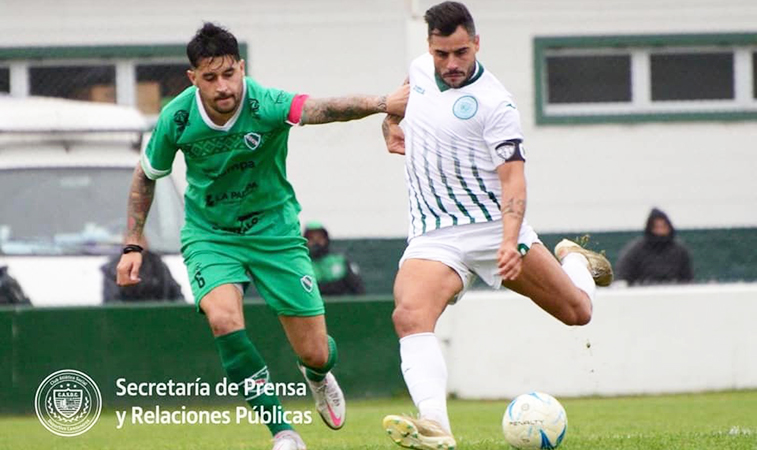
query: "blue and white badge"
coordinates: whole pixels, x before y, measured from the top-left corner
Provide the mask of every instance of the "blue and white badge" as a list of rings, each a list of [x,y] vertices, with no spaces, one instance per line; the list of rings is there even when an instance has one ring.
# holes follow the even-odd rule
[[[462,120],[467,120],[475,116],[477,112],[478,108],[478,103],[474,96],[466,95],[461,97],[454,103],[453,108],[453,112],[456,117]]]

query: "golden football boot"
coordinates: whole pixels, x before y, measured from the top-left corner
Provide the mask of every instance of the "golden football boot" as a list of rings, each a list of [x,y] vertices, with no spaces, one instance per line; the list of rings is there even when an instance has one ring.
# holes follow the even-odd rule
[[[442,428],[437,422],[419,418],[414,418],[406,416],[388,415],[383,420],[383,428],[394,442],[401,447],[422,450],[454,450],[456,447],[456,442],[453,436]]]
[[[570,253],[578,253],[584,256],[587,260],[589,264],[588,268],[597,286],[609,286],[613,280],[613,272],[611,264],[604,255],[587,249],[572,241],[567,239],[563,239],[554,247],[554,253],[560,262]]]

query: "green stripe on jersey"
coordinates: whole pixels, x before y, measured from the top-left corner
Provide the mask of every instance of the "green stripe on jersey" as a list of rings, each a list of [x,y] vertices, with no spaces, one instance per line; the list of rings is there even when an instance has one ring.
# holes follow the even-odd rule
[[[480,175],[478,168],[475,163],[475,149],[472,147],[470,147],[469,158],[471,165],[471,169],[474,176],[477,181],[479,187],[482,192],[487,194],[488,198],[496,205],[498,210],[501,210],[501,206],[496,196],[492,191],[487,189],[483,179]]]
[[[462,174],[460,161],[457,155],[458,147],[453,143],[451,146],[453,161],[454,159],[455,172],[458,180],[465,191],[471,199],[479,208],[482,212],[487,221],[492,221],[492,217],[489,212],[485,205],[481,203],[477,197],[469,188]]]
[[[435,229],[440,228],[440,224],[441,222],[440,217],[434,210],[428,202],[423,194],[420,179],[418,175],[419,172],[416,168],[416,153],[414,150],[411,155],[412,174],[415,176],[415,182],[417,186],[416,199],[417,202],[417,195],[420,194],[420,196],[428,210],[435,218]],[[425,218],[426,218],[422,206],[418,202],[418,207],[421,214],[423,227],[421,232],[425,233],[427,229]],[[419,148],[416,144],[411,147],[415,149]],[[435,195],[433,184],[431,187],[432,191]],[[415,133],[412,138],[415,139]],[[410,178],[411,184],[412,182],[412,178]]]
[[[443,170],[442,157],[441,152],[437,150],[436,152],[437,158],[437,165],[440,175],[442,181],[446,188],[448,194],[451,200],[453,200],[458,209],[471,221],[468,223],[475,223],[476,221],[474,217],[469,213],[463,204],[459,201],[455,195],[451,185],[449,184],[446,176]],[[457,223],[455,221],[455,226]]]
[[[423,155],[425,163],[425,171],[429,185],[434,196],[437,204],[441,210],[443,212],[452,218],[453,222],[453,226],[458,224],[458,220],[456,216],[447,211],[435,189],[432,177],[431,178],[429,167],[428,153],[429,151],[426,142],[424,142],[424,150]],[[444,180],[444,176],[442,173],[442,180]],[[436,228],[439,228],[438,224]]]
[[[411,174],[408,172],[408,178],[410,182],[408,184],[408,189],[409,199],[412,199],[413,193],[416,201],[417,208],[421,216],[422,233],[426,233],[426,216],[424,213],[418,197],[418,192],[420,188],[419,182],[417,181],[418,185],[418,191],[414,188]],[[415,169],[414,160],[411,155],[411,163],[413,166],[413,173],[415,174],[416,180],[418,180],[417,172],[416,174]],[[411,225],[413,226],[413,230],[415,230],[415,226],[413,222],[415,218],[411,213]],[[428,206],[425,199],[421,193],[421,199],[422,197],[424,202]]]

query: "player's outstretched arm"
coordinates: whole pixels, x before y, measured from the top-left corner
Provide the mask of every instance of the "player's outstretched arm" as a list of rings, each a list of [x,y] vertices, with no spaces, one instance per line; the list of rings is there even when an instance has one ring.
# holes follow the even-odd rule
[[[387,114],[382,123],[382,133],[389,153],[404,155],[405,153],[405,139],[403,130],[399,125],[402,119],[401,117],[395,115]]]
[[[144,226],[154,197],[155,181],[148,178],[145,174],[139,162],[134,171],[129,196],[127,210],[128,216],[126,237],[125,244],[139,244],[142,240]],[[139,282],[139,271],[142,261],[142,255],[139,251],[123,254],[117,267],[117,285],[133,285]]]
[[[360,95],[321,99],[308,98],[304,103],[300,124],[321,124],[342,121],[349,121],[363,118],[376,113],[385,113],[403,115],[409,93],[409,86],[402,86],[391,94],[382,96],[370,96]]]
[[[517,278],[522,268],[521,255],[518,250],[518,237],[526,209],[526,185],[523,161],[509,161],[497,167],[497,171],[501,184],[503,200],[502,205],[503,239],[498,254],[498,266],[500,275],[506,280],[513,280]]]

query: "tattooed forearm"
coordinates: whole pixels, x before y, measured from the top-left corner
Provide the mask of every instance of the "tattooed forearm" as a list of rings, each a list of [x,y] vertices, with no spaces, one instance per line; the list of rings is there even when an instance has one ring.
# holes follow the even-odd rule
[[[387,96],[351,96],[345,97],[325,99],[308,99],[305,103],[300,124],[321,124],[339,121],[347,121],[360,119],[373,114],[387,111]]]
[[[518,218],[523,218],[525,214],[526,206],[526,199],[509,198],[503,203],[502,208],[502,214],[514,216]]]
[[[128,214],[127,229],[127,242],[137,243],[141,238],[149,210],[154,197],[155,181],[148,178],[144,173],[139,163],[134,172],[129,197],[127,210]]]
[[[378,110],[380,110],[377,112],[386,112],[387,108],[387,97],[388,96],[384,95],[383,96],[379,96]]]
[[[389,121],[389,116],[387,116],[382,122],[382,133],[385,140],[386,141],[388,141],[389,137],[389,132],[390,134],[389,128],[391,124]]]

